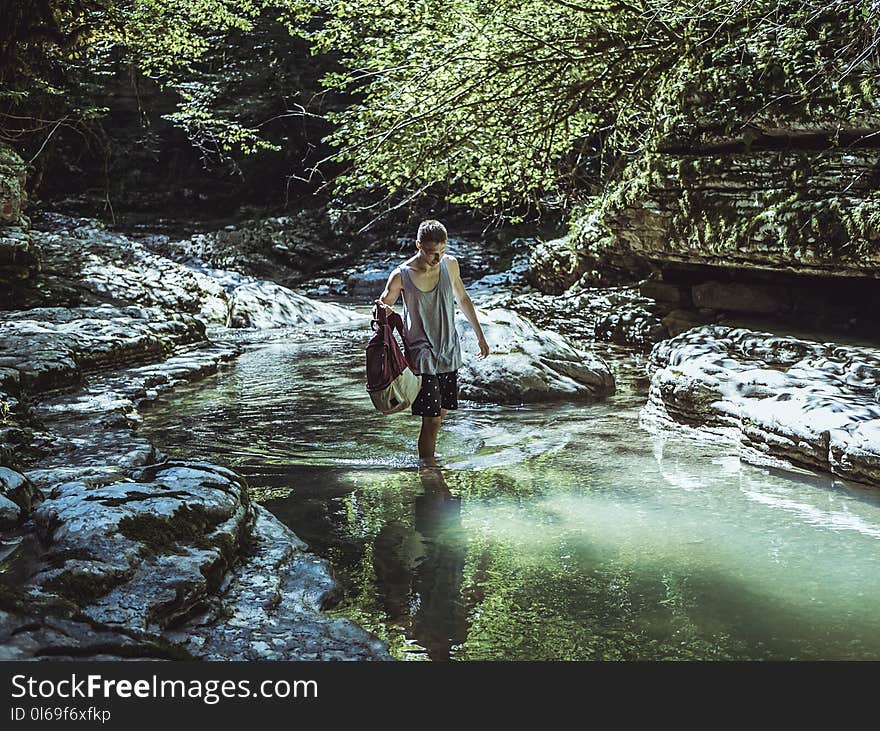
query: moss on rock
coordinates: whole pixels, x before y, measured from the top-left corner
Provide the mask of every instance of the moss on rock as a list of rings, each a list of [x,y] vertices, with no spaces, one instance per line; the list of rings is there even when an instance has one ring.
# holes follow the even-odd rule
[[[147,513],[126,517],[119,522],[118,531],[126,537],[141,543],[153,554],[168,554],[183,553],[182,546],[194,546],[200,548],[209,548],[214,546],[207,536],[217,522],[202,505],[187,506],[183,505],[169,518]]]
[[[86,606],[93,603],[108,593],[116,586],[125,580],[126,575],[119,573],[93,573],[78,569],[70,569],[61,572],[43,582],[42,590],[57,594],[81,607]]]
[[[634,255],[655,263],[675,262],[872,277],[880,265],[880,200],[873,182],[880,171],[880,150],[811,150],[807,151],[762,150],[752,154],[700,155],[646,154],[625,169],[623,176],[574,223],[572,245],[582,263],[595,260],[597,252]]]

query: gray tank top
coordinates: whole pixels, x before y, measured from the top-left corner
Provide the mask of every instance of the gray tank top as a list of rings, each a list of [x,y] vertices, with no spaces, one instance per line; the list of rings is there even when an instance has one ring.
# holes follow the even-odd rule
[[[455,325],[455,303],[452,285],[445,258],[440,261],[440,274],[438,284],[428,293],[417,288],[410,277],[410,267],[404,264],[399,267],[402,279],[404,306],[404,336],[414,370],[418,374],[434,374],[455,371],[461,366],[462,361],[459,340]]]

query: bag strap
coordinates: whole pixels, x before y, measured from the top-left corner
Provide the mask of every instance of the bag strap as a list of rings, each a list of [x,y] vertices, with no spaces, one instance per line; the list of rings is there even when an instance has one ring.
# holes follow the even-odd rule
[[[404,337],[403,325],[403,321],[400,315],[396,313],[392,312],[390,316],[387,319],[393,330],[397,330],[400,335],[401,339],[405,342]]]
[[[374,303],[373,312],[373,323],[380,328],[386,324],[391,326],[392,330],[397,330],[404,342],[403,321],[400,315],[393,311],[389,311],[385,308]],[[378,329],[374,325],[373,330]]]
[[[389,310],[376,304],[373,306],[373,318],[371,326],[374,331],[379,332],[384,326],[390,326],[392,331],[392,337],[395,329],[399,334],[403,347],[404,358],[411,369],[414,367],[409,350],[409,346],[404,335],[403,322],[401,316],[392,310],[389,315]]]

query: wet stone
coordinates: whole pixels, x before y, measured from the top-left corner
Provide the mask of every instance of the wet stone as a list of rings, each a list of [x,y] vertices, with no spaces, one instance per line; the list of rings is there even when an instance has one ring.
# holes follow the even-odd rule
[[[20,522],[22,512],[20,507],[5,496],[0,495],[0,528],[8,528],[16,525]]]
[[[43,500],[43,495],[33,484],[30,480],[20,473],[6,467],[0,467],[0,496],[16,505],[21,512],[22,517],[29,516],[33,507]]]
[[[0,634],[9,629],[8,656],[27,657],[34,653],[88,655],[92,640],[80,632],[62,639],[42,632],[14,630],[28,611],[53,614],[37,601],[49,602],[104,630],[103,653],[126,653],[132,637],[144,645],[143,654],[220,659],[303,659],[308,656],[332,659],[387,659],[386,646],[347,620],[324,618],[320,612],[338,593],[327,564],[306,551],[305,545],[266,511],[251,504],[244,481],[231,470],[202,462],[167,461],[130,472],[130,477],[107,482],[72,481],[55,486],[32,517],[44,553],[35,557],[27,578],[17,588],[24,594],[19,612],[0,618]]]
[[[602,359],[589,352],[577,349],[561,335],[538,327],[514,312],[500,309],[479,310],[478,316],[492,356],[479,361],[476,337],[470,325],[462,315],[457,315],[456,322],[464,359],[459,375],[461,396],[466,399],[499,403],[517,403],[562,400],[587,400],[614,394],[614,379],[608,366]]]
[[[665,425],[683,424],[720,431],[742,443],[747,457],[765,455],[870,484],[880,484],[880,406],[875,395],[880,384],[880,349],[848,346],[776,336],[770,333],[716,326],[707,326],[692,329],[654,347],[650,357],[649,371],[652,375],[649,398],[642,414],[646,423]]]
[[[366,317],[350,309],[327,303],[317,302],[279,285],[269,282],[256,282],[240,286],[233,291],[230,297],[229,323],[232,327],[271,328],[296,325],[303,326],[334,325],[360,323]]]

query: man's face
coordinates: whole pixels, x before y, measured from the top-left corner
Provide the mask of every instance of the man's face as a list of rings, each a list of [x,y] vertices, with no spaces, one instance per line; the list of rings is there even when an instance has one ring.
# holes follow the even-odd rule
[[[417,242],[417,247],[420,251],[422,256],[430,268],[439,265],[441,258],[445,255],[446,247],[446,241],[441,242]]]

